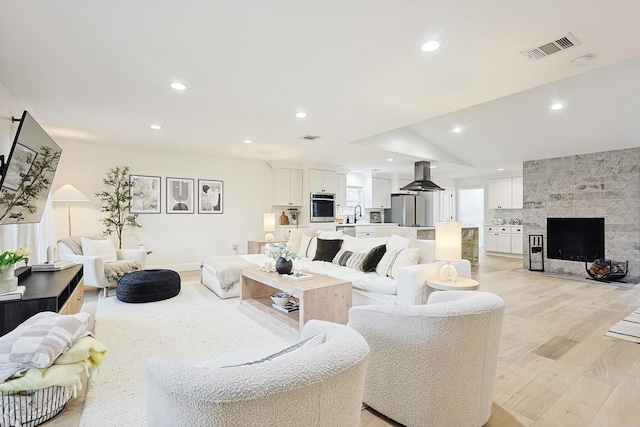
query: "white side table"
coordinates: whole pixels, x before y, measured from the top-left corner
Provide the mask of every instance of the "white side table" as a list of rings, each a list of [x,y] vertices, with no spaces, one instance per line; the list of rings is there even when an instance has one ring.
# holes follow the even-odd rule
[[[450,281],[445,281],[441,280],[440,276],[434,276],[427,279],[427,285],[431,288],[437,290],[477,290],[479,287],[479,282],[475,280],[467,278],[458,277],[456,282]]]

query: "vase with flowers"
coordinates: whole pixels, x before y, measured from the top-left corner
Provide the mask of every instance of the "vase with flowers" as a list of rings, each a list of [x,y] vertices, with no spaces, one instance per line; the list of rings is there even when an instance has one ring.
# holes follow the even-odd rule
[[[276,271],[280,274],[290,274],[293,268],[293,260],[297,258],[297,254],[290,250],[286,242],[283,241],[276,244],[270,244],[265,247],[265,253],[271,258],[275,260]]]
[[[5,250],[0,253],[0,293],[14,292],[17,288],[18,284],[18,280],[15,276],[15,264],[21,261],[28,261],[28,256],[33,252],[28,249],[22,247],[16,250]]]

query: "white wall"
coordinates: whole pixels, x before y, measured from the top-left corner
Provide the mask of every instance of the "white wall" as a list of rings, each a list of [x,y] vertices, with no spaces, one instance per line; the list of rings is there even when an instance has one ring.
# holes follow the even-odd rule
[[[71,202],[72,235],[100,234],[103,230],[99,203],[94,194],[104,188],[102,180],[108,169],[117,166],[129,166],[131,174],[161,176],[161,214],[142,214],[137,218],[142,227],[138,229],[126,228],[123,247],[135,247],[139,244],[145,244],[148,249],[154,251],[147,260],[150,267],[168,267],[178,270],[197,269],[204,257],[233,254],[232,244],[238,244],[238,253],[246,253],[248,240],[263,239],[262,222],[263,212],[271,211],[271,169],[265,162],[201,156],[196,154],[157,152],[72,141],[57,141],[63,149],[60,165],[53,184],[53,191],[70,182],[92,201],[88,203]],[[166,214],[166,177],[193,178],[197,188],[197,179],[223,180],[224,184],[223,214],[197,214],[197,195],[194,214]],[[68,235],[67,220],[67,203],[54,201],[54,212],[56,239]]]

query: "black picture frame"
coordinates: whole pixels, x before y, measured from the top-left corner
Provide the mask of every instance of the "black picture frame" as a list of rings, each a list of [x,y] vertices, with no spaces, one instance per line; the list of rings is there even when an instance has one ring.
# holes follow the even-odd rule
[[[198,214],[222,214],[224,211],[224,184],[222,180],[218,180],[198,179]]]

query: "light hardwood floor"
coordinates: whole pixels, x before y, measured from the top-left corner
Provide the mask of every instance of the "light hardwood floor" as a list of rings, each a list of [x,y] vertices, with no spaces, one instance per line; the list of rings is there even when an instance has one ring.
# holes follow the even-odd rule
[[[640,306],[640,289],[617,287],[586,280],[562,278],[522,271],[522,260],[481,255],[480,267],[473,268],[473,277],[480,282],[480,290],[497,293],[505,300],[506,306],[494,398],[493,412],[487,427],[527,426],[598,427],[634,427],[640,425],[640,345],[605,337],[604,333],[613,324]],[[73,399],[59,416],[44,425],[50,427],[78,426],[83,400],[82,394],[78,399]],[[379,427],[400,425],[369,409],[364,409],[362,413],[359,427]],[[87,311],[95,309],[95,291],[88,290],[86,303]],[[183,280],[198,280],[199,272],[183,274]]]

